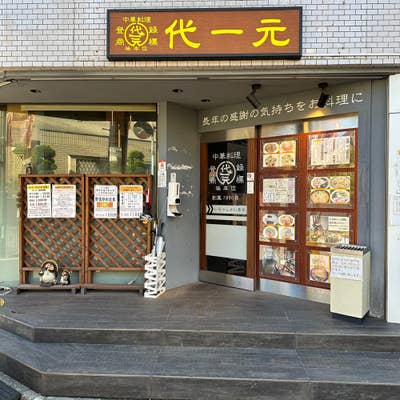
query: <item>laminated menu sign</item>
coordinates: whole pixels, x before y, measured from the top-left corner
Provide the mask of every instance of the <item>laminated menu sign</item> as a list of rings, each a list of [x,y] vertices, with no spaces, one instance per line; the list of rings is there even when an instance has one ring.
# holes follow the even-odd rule
[[[27,218],[52,218],[51,199],[51,189],[50,184],[31,184],[27,186]]]
[[[317,138],[311,140],[311,165],[314,166],[341,165],[346,165],[350,164],[351,136],[345,136],[343,137],[337,137]]]
[[[349,231],[350,221],[349,217],[344,216],[328,216],[328,231],[344,232],[348,233]]]
[[[295,203],[295,178],[273,178],[271,179],[263,179],[263,203],[275,203],[290,204]]]
[[[140,185],[120,185],[120,209],[119,214],[120,218],[139,218],[143,213],[143,187]]]
[[[354,257],[350,256],[338,255],[333,254],[331,258],[331,278],[338,278],[356,280],[362,280],[363,271],[362,270],[362,257]]]
[[[71,185],[65,184],[61,185],[55,184],[52,187],[52,218],[76,218],[76,185]]]
[[[117,209],[118,187],[115,185],[95,185],[94,190],[94,218],[117,218]]]

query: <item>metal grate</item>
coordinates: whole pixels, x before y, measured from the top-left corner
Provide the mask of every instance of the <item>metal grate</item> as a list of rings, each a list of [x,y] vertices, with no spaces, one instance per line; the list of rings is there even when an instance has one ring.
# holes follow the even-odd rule
[[[106,173],[107,171],[107,160],[105,159],[95,159],[79,158],[77,159],[76,160],[76,172],[79,174],[91,174],[89,175]]]

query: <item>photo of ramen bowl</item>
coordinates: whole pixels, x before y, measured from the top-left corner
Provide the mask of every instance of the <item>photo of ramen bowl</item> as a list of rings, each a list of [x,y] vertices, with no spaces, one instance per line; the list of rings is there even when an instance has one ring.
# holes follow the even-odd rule
[[[271,226],[268,226],[263,229],[263,236],[268,239],[276,239],[278,236],[278,231],[275,227]]]
[[[262,221],[264,225],[276,225],[278,222],[278,216],[275,214],[271,214],[267,213],[269,214],[264,214],[262,218]]]
[[[331,177],[331,188],[334,189],[350,189],[351,184],[351,180],[350,176],[335,176]]]
[[[315,190],[311,192],[310,197],[310,201],[315,204],[328,204],[330,200],[330,195],[328,191],[324,190]]]
[[[289,141],[285,141],[281,142],[280,147],[280,152],[283,153],[294,153],[296,148],[296,141],[294,140],[287,140]]]
[[[279,150],[279,144],[275,142],[268,142],[270,143],[265,143],[263,147],[263,152],[266,153],[277,153]]]
[[[350,192],[347,190],[339,189],[333,191],[330,196],[331,202],[335,204],[348,204],[350,201]]]
[[[324,189],[329,188],[330,184],[330,179],[327,177],[315,177],[311,179],[311,187],[315,189]]]
[[[327,270],[324,266],[317,266],[319,267],[315,267],[311,268],[310,272],[310,276],[311,280],[315,281],[324,282],[328,281],[329,276],[329,272]]]
[[[293,227],[279,227],[279,239],[286,240],[295,240],[295,228]]]
[[[284,215],[280,215],[278,219],[279,225],[286,226],[286,227],[293,226],[295,223],[295,217],[289,214],[282,214]]]

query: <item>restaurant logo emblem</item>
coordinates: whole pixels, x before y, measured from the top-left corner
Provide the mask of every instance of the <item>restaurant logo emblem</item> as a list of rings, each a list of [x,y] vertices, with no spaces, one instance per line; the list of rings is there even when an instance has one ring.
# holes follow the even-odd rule
[[[229,161],[224,161],[218,165],[216,173],[216,177],[218,181],[221,185],[229,185],[235,180],[236,176],[236,169],[233,163]]]
[[[115,28],[116,35],[115,46],[123,46],[125,51],[148,51],[148,46],[157,46],[158,42],[158,38],[153,36],[159,32],[157,26],[152,25],[152,20],[150,16],[133,16],[122,18],[122,23]]]

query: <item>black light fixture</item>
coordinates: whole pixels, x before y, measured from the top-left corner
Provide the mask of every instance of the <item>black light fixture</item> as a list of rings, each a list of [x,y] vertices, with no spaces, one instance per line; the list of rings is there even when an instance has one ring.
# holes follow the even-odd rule
[[[246,96],[247,101],[256,109],[260,108],[262,104],[261,103],[257,98],[255,94],[257,93],[255,92],[261,88],[261,84],[252,84],[252,90],[248,96]]]
[[[328,83],[324,82],[322,82],[318,84],[318,86],[321,90],[321,92],[317,105],[320,108],[324,108],[330,95],[329,94],[325,92],[325,90],[328,86]]]

